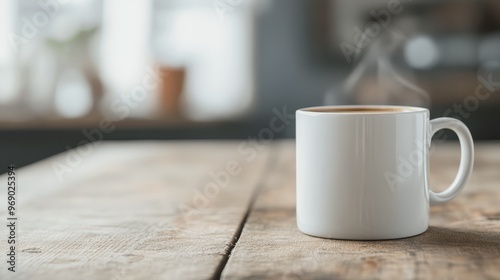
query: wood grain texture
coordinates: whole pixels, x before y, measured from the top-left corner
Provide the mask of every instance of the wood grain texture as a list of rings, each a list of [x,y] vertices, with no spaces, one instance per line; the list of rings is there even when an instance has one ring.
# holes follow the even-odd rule
[[[107,279],[120,280],[143,279],[208,279],[216,275],[234,241],[233,237],[245,216],[255,188],[266,170],[270,158],[268,150],[257,151],[254,159],[238,152],[239,142],[152,142],[107,142],[91,147],[91,152],[79,161],[75,160],[74,168],[59,181],[53,168],[54,162],[65,163],[71,151],[18,170],[18,195],[19,209],[17,273],[8,272],[4,260],[0,268],[0,279],[62,279]],[[199,195],[210,182],[215,182],[208,173],[226,169],[228,162],[239,163],[240,173],[230,177],[230,182],[225,188],[208,192],[205,204]],[[0,193],[0,215],[5,222],[6,215],[6,189]],[[1,237],[0,250],[5,260],[7,229],[3,225],[0,230]],[[6,175],[0,177],[0,184],[6,186]],[[186,212],[189,206],[195,211]]]
[[[0,279],[105,279],[120,280],[143,279],[210,279],[221,271],[224,279],[491,279],[500,279],[500,143],[477,145],[475,167],[470,183],[458,197],[449,203],[431,208],[431,227],[427,232],[416,237],[401,240],[364,242],[321,239],[304,235],[297,230],[295,220],[295,146],[293,140],[269,144],[266,149],[257,151],[254,159],[237,151],[240,142],[172,142],[153,141],[129,143],[105,143],[92,147],[92,151],[80,161],[59,181],[52,166],[54,162],[64,163],[68,160],[69,152],[18,170],[19,193],[18,270],[14,275],[6,270],[5,264],[0,267]],[[433,149],[431,165],[431,184],[435,190],[442,189],[452,181],[458,167],[459,147],[448,143]],[[227,187],[209,195],[208,204],[197,207],[188,216],[182,209],[193,206],[193,198],[214,180],[207,174],[225,169],[233,159],[240,164],[241,173],[231,177]],[[0,217],[6,217],[6,191],[0,191]],[[0,227],[0,252],[6,252],[6,227]],[[6,175],[1,175],[0,184],[6,185]]]
[[[431,208],[431,227],[423,234],[412,238],[384,241],[349,241],[325,239],[307,236],[297,230],[295,218],[295,155],[293,141],[279,144],[280,156],[274,170],[266,178],[253,206],[238,242],[223,273],[223,279],[500,279],[500,144],[496,143],[476,145],[475,168],[470,182],[459,196],[449,203]],[[433,148],[431,158],[431,185],[434,190],[440,190],[450,184],[457,170],[460,155],[457,143],[441,145]]]

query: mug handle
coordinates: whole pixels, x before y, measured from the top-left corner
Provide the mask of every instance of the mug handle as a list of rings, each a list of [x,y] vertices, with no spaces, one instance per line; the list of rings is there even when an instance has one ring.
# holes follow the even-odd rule
[[[458,172],[452,184],[445,190],[436,194],[429,188],[430,205],[435,205],[447,202],[457,196],[464,187],[470,176],[473,168],[474,154],[473,140],[469,130],[468,129],[465,124],[458,120],[453,118],[446,118],[444,117],[431,120],[430,123],[431,130],[430,139],[438,131],[442,129],[449,129],[455,132],[459,139],[461,150],[461,158]]]

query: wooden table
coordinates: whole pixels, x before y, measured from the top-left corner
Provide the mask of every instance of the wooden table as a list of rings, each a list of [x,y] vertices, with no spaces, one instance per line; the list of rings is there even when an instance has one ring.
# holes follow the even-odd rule
[[[111,279],[115,280],[146,279],[266,279],[500,279],[500,143],[477,144],[475,167],[470,183],[459,197],[447,204],[431,208],[431,226],[426,233],[412,238],[388,241],[373,241],[367,242],[320,239],[304,235],[297,230],[295,222],[295,146],[293,141],[275,141],[262,146],[244,142],[216,141],[187,141],[181,142],[149,141],[143,142],[109,142],[96,144],[80,150],[81,157],[74,150],[17,170],[18,190],[17,273],[9,272],[4,259],[0,267],[0,279],[65,279]],[[459,157],[459,146],[453,142],[433,149],[431,165],[431,182],[438,191],[449,184],[456,173]],[[0,195],[2,220],[6,219],[6,174],[0,176],[0,184],[4,186]],[[0,249],[5,260],[7,228],[2,225]],[[55,169],[63,166],[67,168],[59,179]],[[220,175],[218,187],[210,172]]]

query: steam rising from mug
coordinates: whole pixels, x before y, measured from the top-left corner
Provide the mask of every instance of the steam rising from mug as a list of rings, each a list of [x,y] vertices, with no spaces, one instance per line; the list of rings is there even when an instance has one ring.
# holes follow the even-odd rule
[[[382,35],[370,44],[364,55],[342,85],[331,90],[326,94],[324,103],[328,105],[351,104],[381,104],[408,105],[425,107],[430,103],[429,95],[421,88],[417,86],[409,69],[404,69],[395,65],[391,60],[404,46],[406,39],[403,34],[394,30],[392,30],[387,33]]]

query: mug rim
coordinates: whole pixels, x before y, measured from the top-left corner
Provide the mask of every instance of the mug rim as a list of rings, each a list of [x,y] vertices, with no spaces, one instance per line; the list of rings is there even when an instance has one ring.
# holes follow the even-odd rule
[[[295,112],[308,115],[372,115],[385,115],[408,114],[425,112],[429,112],[427,108],[412,106],[388,105],[329,105],[325,106],[316,106],[301,108]],[[345,112],[350,109],[359,109],[361,108],[376,111],[376,112],[351,111]],[[340,110],[338,111],[330,111],[332,110]]]

